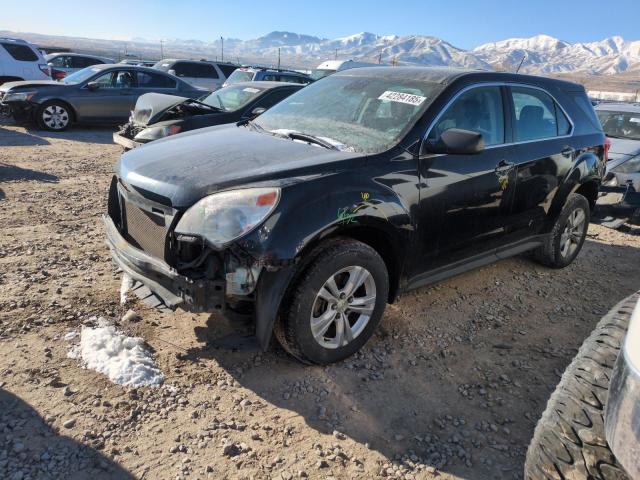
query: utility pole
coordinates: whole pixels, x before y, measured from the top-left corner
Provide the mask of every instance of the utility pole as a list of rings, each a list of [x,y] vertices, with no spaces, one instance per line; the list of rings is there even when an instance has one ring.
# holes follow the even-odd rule
[[[224,40],[222,36],[220,37],[221,41],[221,60],[223,63],[224,59]]]
[[[162,60],[164,58],[163,49],[163,41],[164,40],[160,39],[160,59]]]
[[[378,58],[378,64],[381,64],[382,52],[382,50],[380,50]]]
[[[280,69],[281,61],[281,49],[282,48],[278,47],[278,62],[277,66],[278,70]]]
[[[335,60],[337,60],[338,53],[338,49],[336,47],[335,52]]]

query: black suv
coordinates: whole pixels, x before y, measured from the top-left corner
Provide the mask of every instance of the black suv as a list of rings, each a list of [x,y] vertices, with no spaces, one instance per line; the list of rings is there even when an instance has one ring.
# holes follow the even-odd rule
[[[106,230],[113,257],[122,270],[157,294],[168,306],[232,316],[239,313],[255,316],[256,336],[265,348],[274,333],[285,349],[303,361],[324,364],[342,359],[361,349],[380,321],[386,304],[395,301],[401,293],[531,249],[542,263],[557,269],[572,263],[582,247],[604,169],[606,140],[582,85],[524,75],[446,69],[377,67],[341,71],[293,94],[254,120],[188,132],[126,153],[119,162],[110,189]]]

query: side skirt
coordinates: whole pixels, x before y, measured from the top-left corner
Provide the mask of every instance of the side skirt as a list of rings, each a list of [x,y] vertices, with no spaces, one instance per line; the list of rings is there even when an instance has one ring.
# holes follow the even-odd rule
[[[404,290],[409,291],[427,285],[433,284],[474,269],[482,267],[503,259],[508,258],[541,246],[546,236],[544,235],[537,235],[499,248],[488,252],[482,253],[449,265],[420,274],[410,280]]]

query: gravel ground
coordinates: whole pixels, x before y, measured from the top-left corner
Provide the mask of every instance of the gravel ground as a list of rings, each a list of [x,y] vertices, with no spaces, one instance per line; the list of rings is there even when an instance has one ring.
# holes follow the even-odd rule
[[[0,122],[0,451],[0,478],[145,478],[286,479],[297,478],[522,479],[524,455],[535,424],[560,375],[599,318],[617,302],[640,288],[640,236],[635,228],[622,233],[592,225],[584,249],[574,265],[560,271],[547,270],[523,256],[501,262],[410,293],[388,309],[376,335],[358,356],[330,367],[304,367],[275,346],[266,352],[257,351],[244,325],[231,325],[213,316],[154,311],[137,302],[119,306],[119,276],[114,273],[103,239],[101,220],[111,170],[120,153],[108,129],[78,129],[56,134],[28,130]],[[144,338],[165,378],[163,387],[123,388],[66,356],[73,343],[64,337],[84,325],[96,325],[100,316],[110,320],[126,333]],[[138,312],[122,319],[127,308]]]

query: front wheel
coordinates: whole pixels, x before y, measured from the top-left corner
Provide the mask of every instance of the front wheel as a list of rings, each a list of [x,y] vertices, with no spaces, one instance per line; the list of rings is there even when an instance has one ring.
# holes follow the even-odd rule
[[[552,268],[564,268],[574,261],[581,249],[585,240],[590,219],[590,208],[589,203],[585,197],[579,194],[570,194],[550,233],[545,240],[544,244],[537,249],[534,253],[535,258],[541,263]]]
[[[277,336],[284,348],[295,357],[307,363],[327,364],[342,360],[359,350],[372,335],[382,317],[388,297],[389,283],[386,265],[378,253],[367,245],[354,240],[344,239],[331,244],[316,257],[297,281],[288,305],[282,315],[282,329]]]
[[[70,126],[72,118],[72,114],[69,106],[62,102],[56,101],[46,102],[38,108],[36,115],[36,120],[40,128],[51,131],[64,131]]]

